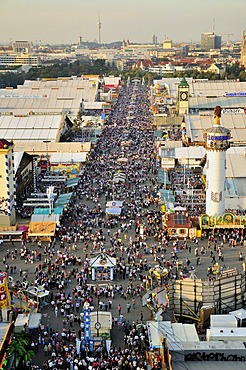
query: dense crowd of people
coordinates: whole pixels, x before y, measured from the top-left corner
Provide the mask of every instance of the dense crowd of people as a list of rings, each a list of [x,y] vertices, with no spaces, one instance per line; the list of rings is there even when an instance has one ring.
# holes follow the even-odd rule
[[[6,270],[15,276],[12,289],[16,293],[20,289],[31,285],[49,290],[54,325],[42,325],[38,337],[33,340],[32,346],[38,354],[43,352],[45,360],[43,364],[43,369],[65,369],[74,370],[101,369],[110,370],[147,369],[145,350],[150,348],[144,314],[140,309],[137,321],[130,320],[132,311],[141,306],[140,302],[146,291],[146,285],[150,283],[148,272],[154,266],[166,271],[163,283],[167,284],[169,279],[182,279],[200,265],[203,256],[210,255],[212,265],[219,260],[223,262],[223,248],[226,243],[231,243],[233,247],[243,242],[241,235],[228,232],[225,237],[221,235],[216,241],[209,235],[207,248],[200,247],[198,240],[171,240],[162,226],[162,214],[159,207],[159,195],[160,185],[157,181],[156,155],[154,151],[154,134],[149,104],[147,87],[138,83],[133,83],[123,88],[96,145],[92,150],[69,205],[64,211],[54,238],[48,243],[38,240],[23,240],[21,249],[9,248],[3,260]],[[115,304],[115,297],[121,301],[112,320],[113,327],[124,332],[124,346],[119,346],[116,340],[107,350],[102,344],[91,350],[85,340],[83,307],[92,306],[109,312]],[[105,254],[116,259],[113,282],[104,272],[96,275],[96,282],[92,282],[92,271],[90,260],[96,255]],[[184,190],[184,175],[175,169],[172,173],[172,181],[177,200],[184,200],[184,194],[177,193]],[[16,257],[22,258],[27,265],[35,263],[35,274],[32,280],[28,278],[28,268],[24,271],[16,267]],[[189,185],[194,191],[202,189],[203,185],[199,175],[188,174]],[[123,205],[118,216],[106,211],[107,202],[122,201]],[[201,213],[205,198],[197,196],[194,200],[192,210],[193,214]],[[196,256],[197,265],[192,266],[190,257],[180,263],[179,257],[183,249]],[[161,369],[161,359],[153,353],[152,369]],[[113,180],[116,173],[124,174],[124,180],[118,182]],[[147,300],[150,305],[156,305],[151,295]],[[180,133],[175,131],[172,138],[179,138]],[[191,208],[191,199],[187,200],[187,209]],[[153,245],[149,243],[149,239],[156,241]],[[208,275],[214,274],[212,270],[208,270]],[[82,343],[78,350],[77,341]],[[152,283],[159,285],[159,281]]]
[[[37,240],[23,240],[21,251],[14,250],[13,257],[19,253],[26,264],[36,263],[35,278],[31,283],[25,270],[14,271],[18,277],[13,283],[15,292],[28,285],[41,286],[50,291],[50,303],[55,320],[60,320],[61,331],[48,325],[42,326],[37,340],[33,340],[33,348],[39,353],[43,350],[45,358],[43,369],[138,369],[147,369],[145,350],[149,347],[147,330],[144,324],[142,310],[136,322],[132,322],[129,315],[145,292],[149,263],[144,255],[152,254],[152,247],[147,244],[146,238],[161,233],[161,213],[158,207],[158,189],[156,163],[154,149],[154,137],[147,87],[138,83],[134,83],[124,87],[120,93],[118,101],[111,113],[96,145],[91,152],[69,205],[64,212],[54,238],[49,244]],[[112,320],[113,326],[124,332],[124,348],[119,346],[117,342],[113,343],[108,351],[101,344],[92,351],[85,343],[83,308],[89,304],[104,310],[110,310],[116,297],[123,301],[118,307],[118,313]],[[90,261],[93,256],[101,253],[117,259],[114,271],[114,281],[107,280],[103,287],[98,284],[91,284],[92,272]],[[119,216],[106,213],[106,202],[124,201]],[[12,268],[12,252],[10,249],[4,262],[6,269]],[[125,175],[123,182],[112,181],[117,172]],[[152,368],[160,369],[160,362],[156,360]],[[81,340],[82,346],[77,351],[76,340]],[[83,253],[78,253],[78,243],[82,249]],[[134,108],[134,113],[129,114],[130,106]],[[97,278],[100,283],[100,273]]]

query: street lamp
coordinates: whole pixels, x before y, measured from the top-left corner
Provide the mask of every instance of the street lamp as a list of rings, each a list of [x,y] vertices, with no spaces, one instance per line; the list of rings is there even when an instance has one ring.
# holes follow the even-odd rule
[[[36,157],[33,153],[32,161],[33,169],[33,183],[34,193],[38,192],[37,191],[37,176],[36,172],[37,160],[37,155]]]
[[[52,141],[48,140],[43,140],[43,143],[47,144],[46,145],[46,173],[48,176],[49,172],[49,157],[48,144]]]

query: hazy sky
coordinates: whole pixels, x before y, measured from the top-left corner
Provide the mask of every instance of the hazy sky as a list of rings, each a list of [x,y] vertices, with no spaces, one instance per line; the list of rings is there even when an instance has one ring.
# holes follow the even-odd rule
[[[48,43],[77,42],[80,34],[84,41],[98,40],[97,20],[100,13],[102,27],[101,32],[102,42],[117,41],[127,39],[133,42],[151,42],[153,33],[158,36],[158,42],[162,41],[166,36],[175,42],[182,41],[199,41],[201,32],[212,31],[215,23],[215,34],[232,33],[231,40],[241,40],[243,31],[246,27],[246,0],[0,0],[0,42],[8,42],[16,40],[40,41]],[[227,40],[226,34],[222,39]]]

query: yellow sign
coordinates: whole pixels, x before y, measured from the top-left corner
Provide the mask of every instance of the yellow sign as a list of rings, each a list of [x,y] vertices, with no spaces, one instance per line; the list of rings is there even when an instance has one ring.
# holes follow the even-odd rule
[[[10,308],[10,297],[8,288],[7,273],[3,272],[1,272],[0,275],[0,308],[3,309]]]

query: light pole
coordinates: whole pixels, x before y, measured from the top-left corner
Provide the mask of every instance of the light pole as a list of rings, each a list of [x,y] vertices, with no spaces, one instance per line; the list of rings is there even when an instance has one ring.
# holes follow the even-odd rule
[[[34,193],[38,192],[37,191],[37,178],[36,174],[37,176],[36,171],[37,162],[37,158],[34,154],[33,157],[33,162],[32,160],[33,168],[33,183]]]
[[[50,171],[49,170],[49,157],[48,144],[52,141],[48,140],[42,140],[44,141],[42,142],[46,144],[46,175],[48,175]]]

